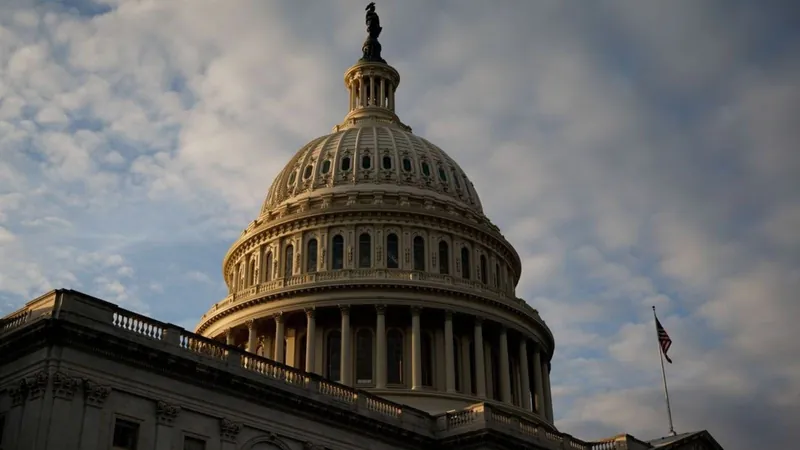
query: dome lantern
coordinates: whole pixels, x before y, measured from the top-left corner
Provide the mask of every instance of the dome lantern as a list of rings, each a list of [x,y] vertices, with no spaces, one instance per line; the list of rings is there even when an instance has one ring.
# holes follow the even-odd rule
[[[395,92],[401,80],[398,71],[388,64],[381,56],[382,47],[378,40],[382,27],[373,2],[367,6],[366,11],[367,38],[362,46],[362,56],[356,64],[348,69],[344,76],[345,86],[348,90],[348,113],[343,122],[333,128],[333,132],[364,125],[391,124],[410,132],[411,128],[401,122],[395,111]]]

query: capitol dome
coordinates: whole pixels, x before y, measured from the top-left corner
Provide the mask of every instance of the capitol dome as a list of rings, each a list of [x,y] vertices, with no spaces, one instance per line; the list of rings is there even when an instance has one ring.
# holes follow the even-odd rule
[[[285,364],[286,370],[310,372],[435,414],[482,402],[495,402],[552,428],[549,368],[555,345],[552,334],[536,310],[514,293],[522,270],[519,254],[485,215],[475,188],[459,165],[440,148],[413,133],[395,113],[395,95],[400,79],[399,73],[382,59],[374,10],[361,59],[345,72],[344,81],[349,94],[345,118],[330,134],[315,139],[300,149],[273,181],[259,214],[246,228],[224,257],[222,272],[230,293],[203,315],[196,333],[237,346],[255,355]]]

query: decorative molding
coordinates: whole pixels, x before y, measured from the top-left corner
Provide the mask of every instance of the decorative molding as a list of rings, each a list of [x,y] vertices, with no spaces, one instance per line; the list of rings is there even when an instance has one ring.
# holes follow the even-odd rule
[[[350,313],[350,305],[339,305],[339,309],[340,309],[342,315],[349,315]]]
[[[32,376],[28,377],[25,381],[27,388],[27,400],[34,400],[43,396],[47,387],[49,375],[47,371],[41,370]]]
[[[255,325],[256,323],[254,319],[250,319],[245,322],[245,323],[249,331],[250,330],[255,329]]]
[[[315,308],[307,308],[304,310],[307,317],[310,318],[314,318],[316,313],[316,312]]]
[[[9,393],[11,397],[12,401],[12,407],[21,405],[24,403],[28,393],[28,388],[26,380],[22,378],[17,385],[9,389]]]
[[[241,432],[242,426],[240,423],[234,422],[226,418],[222,418],[219,422],[221,436],[223,440],[227,442],[236,443],[239,433]]]
[[[159,400],[156,404],[156,410],[157,420],[159,424],[168,426],[172,426],[175,420],[181,411],[181,406],[173,405],[163,401]]]
[[[283,323],[284,319],[283,313],[281,312],[275,313],[273,317],[276,323]]]
[[[386,311],[386,305],[384,304],[377,304],[376,306],[375,304],[376,311],[378,315],[384,315]]]
[[[72,400],[80,383],[80,379],[69,376],[59,371],[58,371],[53,374],[53,396],[67,400]]]
[[[83,379],[84,396],[86,405],[99,408],[102,408],[111,391],[110,386],[101,385],[89,379]]]

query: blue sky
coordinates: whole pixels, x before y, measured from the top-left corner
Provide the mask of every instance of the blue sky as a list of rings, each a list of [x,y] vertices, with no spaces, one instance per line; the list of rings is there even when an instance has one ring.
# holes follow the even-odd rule
[[[666,424],[650,305],[655,305],[674,342],[668,373],[677,430],[709,429],[728,450],[789,446],[800,418],[800,339],[798,330],[800,279],[800,122],[800,12],[788,2],[656,1],[386,1],[379,2],[384,57],[402,73],[397,99],[401,119],[453,156],[473,179],[487,213],[519,251],[525,268],[517,294],[539,309],[556,336],[557,350],[552,374],[557,426],[585,440],[625,432],[647,439],[665,434]],[[364,2],[113,0],[60,1],[6,0],[0,6],[0,313],[7,314],[39,294],[56,287],[71,287],[187,328],[225,293],[220,262],[229,245],[256,215],[272,179],[296,150],[340,121],[348,105],[341,75],[361,54]]]

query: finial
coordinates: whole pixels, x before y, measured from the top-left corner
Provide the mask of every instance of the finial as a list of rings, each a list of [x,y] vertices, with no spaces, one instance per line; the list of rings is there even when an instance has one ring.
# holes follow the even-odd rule
[[[359,61],[368,61],[386,63],[381,57],[381,45],[378,41],[378,37],[382,30],[379,17],[375,10],[375,2],[370,2],[365,9],[366,13],[366,25],[368,35],[362,47],[363,56]]]

